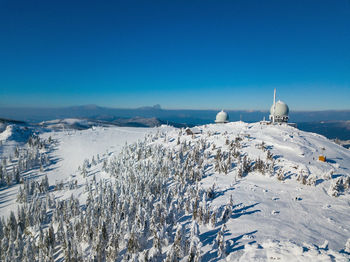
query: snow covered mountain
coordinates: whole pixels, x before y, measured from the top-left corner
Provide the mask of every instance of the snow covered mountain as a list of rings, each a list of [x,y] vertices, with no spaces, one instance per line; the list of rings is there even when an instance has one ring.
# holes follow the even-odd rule
[[[67,129],[82,130],[88,129],[94,127],[100,126],[107,127],[111,126],[126,127],[155,127],[167,123],[156,118],[151,118],[135,117],[133,118],[117,118],[112,120],[106,121],[102,119],[84,119],[76,118],[58,119],[40,122],[38,125],[46,129],[53,130],[63,130]],[[178,124],[173,124],[180,127],[182,126]]]
[[[82,130],[71,130],[47,132],[31,137],[27,143],[15,149],[11,158],[2,154],[1,170],[0,213],[4,218],[0,221],[1,259],[67,261],[75,260],[100,261],[270,261],[350,261],[350,151],[317,134],[304,132],[290,126],[253,123],[234,122],[226,124],[200,126],[193,132],[166,126],[154,128],[98,127]],[[327,162],[318,161],[320,155],[326,156]]]
[[[33,134],[34,130],[23,123],[19,124],[15,122],[9,121],[1,121],[0,119],[0,156],[2,157],[12,155],[10,154],[14,152],[14,149],[18,146],[23,146],[27,141],[32,134]]]

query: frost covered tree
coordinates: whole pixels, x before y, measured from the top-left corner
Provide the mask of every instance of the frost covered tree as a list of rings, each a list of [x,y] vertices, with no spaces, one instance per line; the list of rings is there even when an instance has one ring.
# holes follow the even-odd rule
[[[192,224],[190,234],[190,243],[188,259],[187,261],[191,262],[197,260],[197,261],[201,258],[197,257],[200,256],[200,250],[198,253],[198,246],[200,242],[199,237],[199,227],[196,221],[193,221]]]
[[[222,222],[225,223],[226,223],[231,216],[232,212],[233,201],[232,196],[231,194],[229,201],[225,206],[221,219]]]
[[[226,257],[226,245],[225,241],[224,236],[226,229],[226,224],[223,224],[220,229],[220,230],[217,235],[216,239],[216,243],[218,250],[218,258],[222,258]]]
[[[177,258],[182,258],[186,255],[187,251],[187,242],[183,225],[182,224],[178,224],[177,227],[174,242],[173,247],[174,245],[174,251]]]
[[[151,249],[150,250],[149,257],[150,255],[150,261],[161,261],[162,259],[162,250],[161,241],[160,237],[158,233],[155,233],[153,239],[153,244]]]
[[[215,208],[211,214],[209,224],[211,228],[215,228],[216,227],[217,219],[217,209]]]
[[[66,199],[54,199],[54,194],[50,192],[47,177],[40,181],[26,180],[19,192],[18,197],[24,208],[17,213],[15,232],[30,232],[42,230],[36,240],[30,241],[23,237],[23,248],[33,260],[51,260],[53,250],[60,250],[62,256],[71,261],[82,259],[83,247],[88,260],[115,261],[125,260],[134,261],[159,261],[165,259],[169,261],[179,261],[185,258],[191,261],[199,261],[201,254],[198,233],[198,223],[209,224],[214,228],[216,224],[217,211],[211,211],[208,200],[215,198],[215,185],[208,193],[196,183],[206,174],[205,165],[212,164],[217,160],[209,158],[210,143],[196,138],[190,141],[180,138],[180,143],[173,150],[156,143],[168,138],[161,133],[147,135],[144,140],[124,147],[120,155],[107,158],[102,162],[92,159],[92,163],[97,165],[92,167],[88,161],[84,161],[81,170],[85,168],[86,174],[78,173],[77,180],[83,184],[86,201],[82,206],[74,195]],[[4,229],[1,238],[1,246],[5,246],[7,251],[10,242],[16,243],[16,233]],[[194,217],[191,233],[187,234],[183,225],[177,221],[187,213]],[[230,160],[232,154],[220,148],[219,163],[225,170]],[[74,180],[66,182],[57,182],[55,191],[63,190],[67,191],[76,189]],[[113,178],[110,180],[99,180],[99,174],[87,176],[93,169],[102,170]],[[30,143],[32,149],[37,142],[32,139]],[[29,244],[32,248],[32,256],[27,248]],[[16,253],[16,244],[10,251]],[[32,159],[41,158],[34,153]],[[167,254],[162,253],[167,248]],[[23,165],[27,161],[23,158]],[[6,224],[3,228],[9,228]]]

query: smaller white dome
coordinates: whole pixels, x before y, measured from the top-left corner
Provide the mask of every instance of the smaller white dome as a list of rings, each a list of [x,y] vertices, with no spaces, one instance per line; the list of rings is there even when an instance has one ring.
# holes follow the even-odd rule
[[[227,123],[229,118],[227,113],[222,110],[216,115],[216,118],[215,123]]]
[[[283,117],[288,116],[289,112],[289,109],[287,105],[283,102],[279,100],[280,101],[277,101],[274,109],[274,105],[271,106],[270,110],[270,114],[274,116],[278,116]]]

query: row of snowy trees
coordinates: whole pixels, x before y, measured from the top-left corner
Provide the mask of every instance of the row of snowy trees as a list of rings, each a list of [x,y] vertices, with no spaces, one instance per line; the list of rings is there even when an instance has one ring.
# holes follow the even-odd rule
[[[18,200],[23,203],[18,211],[17,217],[12,213],[9,219],[0,222],[1,260],[21,260],[25,258],[29,261],[53,261],[55,256],[62,257],[67,261],[78,261],[83,259],[90,261],[178,261],[185,257],[190,261],[200,261],[201,253],[199,225],[205,225],[212,228],[222,225],[230,218],[232,211],[232,198],[223,209],[212,210],[209,203],[215,195],[215,187],[211,188],[211,192],[199,188],[198,181],[210,171],[208,161],[217,161],[208,157],[208,145],[203,141],[192,142],[184,140],[175,148],[167,148],[156,142],[162,138],[162,134],[149,135],[144,141],[124,147],[120,155],[112,158],[107,162],[98,159],[97,163],[112,179],[104,180],[95,179],[98,174],[90,175],[90,164],[85,161],[82,169],[86,171],[86,178],[85,189],[86,201],[81,205],[79,199],[73,196],[65,200],[53,199],[54,192],[50,192],[46,176],[41,182],[27,181],[18,193]],[[214,244],[218,248],[218,256],[225,256],[224,226]],[[191,215],[192,227],[188,228],[178,221],[185,215]],[[69,189],[69,183],[63,185],[63,190]]]
[[[39,196],[39,195],[47,193],[49,189],[49,185],[48,178],[46,175],[41,181],[42,182],[39,182],[35,180],[30,180],[28,179],[24,180],[23,187],[20,187],[19,192],[17,196],[17,200],[18,202],[23,203],[28,202],[29,198]]]
[[[46,152],[49,147],[53,142],[51,138],[47,140],[40,139],[40,137],[32,134],[29,138],[26,144],[22,147],[16,147],[13,155],[7,156],[9,157],[3,156],[0,165],[0,187],[9,186],[14,184],[23,183],[24,179],[23,174],[32,169],[37,168],[43,171],[44,167],[50,163],[49,158]]]

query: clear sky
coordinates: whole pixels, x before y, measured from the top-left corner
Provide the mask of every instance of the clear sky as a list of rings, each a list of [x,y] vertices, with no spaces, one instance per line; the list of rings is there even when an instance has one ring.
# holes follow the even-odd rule
[[[104,106],[129,108],[157,104],[165,108],[222,109],[268,109],[272,102],[273,88],[277,88],[277,97],[286,102],[292,110],[350,109],[350,0],[255,0],[234,0],[136,1],[132,0],[112,1],[0,0],[0,106],[60,106],[94,104]]]

